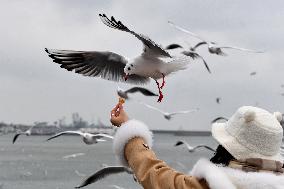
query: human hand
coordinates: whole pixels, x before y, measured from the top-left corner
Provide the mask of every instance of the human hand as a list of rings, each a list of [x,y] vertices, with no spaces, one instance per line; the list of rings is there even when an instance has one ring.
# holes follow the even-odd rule
[[[118,103],[112,110],[111,113],[111,117],[110,121],[112,124],[113,125],[119,127],[124,123],[129,120],[129,119],[126,113],[123,108],[122,104]]]

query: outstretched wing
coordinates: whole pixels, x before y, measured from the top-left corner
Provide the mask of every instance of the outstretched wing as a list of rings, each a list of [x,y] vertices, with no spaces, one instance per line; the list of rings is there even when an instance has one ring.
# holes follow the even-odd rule
[[[147,107],[148,108],[155,110],[163,114],[165,114],[165,112],[157,108],[143,102],[139,101],[139,103]]]
[[[108,26],[112,28],[127,32],[133,35],[141,41],[144,45],[144,54],[151,54],[151,56],[164,57],[170,57],[172,56],[159,45],[157,44],[149,38],[148,37],[141,34],[137,34],[137,33],[129,29],[120,21],[116,21],[114,17],[112,16],[110,20],[105,14],[99,14],[100,17],[103,23]]]
[[[228,118],[222,117],[218,117],[211,121],[212,124],[220,120],[223,120],[228,121]]]
[[[95,134],[94,137],[99,138],[108,138],[113,139],[113,136],[107,134],[99,133],[100,134]]]
[[[198,57],[202,59],[204,65],[209,73],[211,73],[211,71],[207,63],[202,56],[198,55]]]
[[[111,185],[109,186],[117,189],[124,189],[124,188],[117,185]]]
[[[63,131],[65,132],[61,132],[52,136],[46,140],[48,141],[63,135],[69,134],[78,135],[82,135],[82,132],[78,131]]]
[[[158,96],[158,95],[151,91],[145,88],[139,87],[135,87],[131,88],[124,92],[129,93],[134,93],[139,92],[146,96]]]
[[[17,139],[22,133],[17,133],[19,134],[15,134],[15,136],[13,138],[13,145]]]
[[[219,48],[224,49],[224,48],[231,49],[239,50],[253,53],[264,53],[264,51],[260,51],[249,49],[237,47],[231,46],[218,46]]]
[[[180,45],[178,44],[171,44],[165,47],[166,51],[167,50],[179,48],[184,48]]]
[[[114,174],[125,172],[126,171],[125,169],[127,168],[120,166],[116,166],[112,167],[107,167],[103,168],[92,175],[83,181],[80,185],[75,187],[76,188],[81,188],[93,183],[97,182],[97,181],[102,179],[109,175]]]
[[[86,76],[96,77],[100,77],[107,80],[126,82],[123,78],[124,74],[124,68],[127,63],[127,61],[124,57],[112,52],[107,51],[103,52],[95,51],[84,51],[62,50],[54,50],[45,48],[45,50],[48,54],[48,56],[52,58],[55,63],[61,64],[61,68],[67,69],[69,71],[74,71],[79,74]],[[148,82],[150,78],[142,77],[134,74],[129,76],[127,82],[137,84],[143,84]]]
[[[197,38],[206,43],[208,42],[201,37],[196,34],[185,29],[181,27],[170,21],[168,21],[169,24],[174,27],[178,30],[179,30],[192,36]]]
[[[195,146],[194,149],[203,148],[205,148],[213,152],[217,151],[215,150],[209,146],[202,144],[199,145]]]
[[[193,51],[189,50],[191,51],[184,51],[181,53],[187,56],[189,56],[193,59],[198,58],[202,59],[202,60],[204,64],[204,65],[209,73],[211,73],[211,71],[208,65],[202,56],[201,56],[197,53]]]
[[[207,44],[208,43],[203,41],[198,43],[193,47],[191,48],[194,52],[196,49],[197,48],[202,45]]]
[[[170,113],[170,116],[178,114],[183,114],[192,113],[197,111],[200,109],[194,109],[190,110],[182,111],[174,112]]]
[[[192,150],[193,148],[193,147],[189,145],[186,141],[182,140],[180,140],[176,142],[175,146],[178,146],[183,144],[186,145],[186,146],[188,150]]]

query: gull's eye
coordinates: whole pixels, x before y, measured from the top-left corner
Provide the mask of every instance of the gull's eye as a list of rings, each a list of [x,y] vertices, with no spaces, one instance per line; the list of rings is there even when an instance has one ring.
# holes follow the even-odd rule
[[[133,67],[133,64],[131,64],[131,67]]]
[[[129,72],[131,69],[129,66],[128,68]]]

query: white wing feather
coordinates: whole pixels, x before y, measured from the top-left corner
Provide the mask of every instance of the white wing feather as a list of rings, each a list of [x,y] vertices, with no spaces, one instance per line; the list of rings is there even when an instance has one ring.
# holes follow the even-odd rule
[[[244,51],[255,53],[264,53],[264,51],[260,51],[249,49],[239,47],[229,46],[218,46],[219,48],[223,48],[232,49]]]
[[[157,111],[163,114],[167,113],[157,108],[143,102],[139,101],[139,103],[149,108]]]
[[[196,112],[200,109],[192,109],[194,110],[190,110],[182,111],[174,112],[170,113],[170,115],[183,114],[191,113]]]
[[[101,137],[113,139],[113,136],[107,134],[99,133],[101,134],[96,134],[93,136],[97,137]]]
[[[179,26],[178,26],[172,22],[170,21],[167,22],[172,26],[176,28],[176,29],[188,34],[201,40],[202,41],[206,42],[207,43],[209,42],[205,40],[201,37],[196,34],[185,29]]]

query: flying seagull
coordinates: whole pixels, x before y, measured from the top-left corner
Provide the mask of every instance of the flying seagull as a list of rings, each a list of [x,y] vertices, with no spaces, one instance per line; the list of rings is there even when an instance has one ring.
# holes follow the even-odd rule
[[[195,50],[190,47],[189,50],[185,50],[180,53],[185,54],[183,55],[188,56],[192,58],[193,60],[198,58],[202,60],[204,64],[204,65],[209,73],[211,73],[211,71],[208,65],[203,57],[196,52],[195,51]],[[175,44],[171,44],[165,47],[166,50],[169,50],[177,48],[184,48],[181,45],[177,44],[173,43]]]
[[[257,72],[253,71],[255,72],[251,72],[250,75],[251,76],[253,76],[257,74]]]
[[[144,50],[140,55],[133,59],[128,60],[128,59],[118,54],[108,51],[100,52],[102,51],[83,51],[61,50],[57,50],[45,49],[45,50],[55,63],[61,64],[60,68],[64,68],[70,71],[76,70],[74,72],[87,76],[100,77],[107,80],[128,82],[135,84],[145,84],[149,82],[151,78],[155,80],[158,87],[159,93],[158,103],[162,101],[163,95],[161,90],[165,84],[165,76],[177,71],[185,69],[190,61],[186,57],[172,58],[170,54],[159,45],[146,36],[137,33],[129,29],[121,21],[117,21],[114,17],[109,18],[104,14],[99,14],[100,18],[104,24],[112,28],[132,34],[142,42],[144,46]],[[163,81],[161,85],[157,80],[163,78]],[[160,58],[167,58],[171,60],[162,59]]]
[[[31,134],[32,128],[36,125],[31,126],[28,130],[27,130],[24,132],[22,132],[22,131],[14,135],[13,140],[13,144],[14,144],[19,136],[22,135],[30,136]]]
[[[217,104],[220,104],[221,99],[222,98],[218,97],[215,99]]]
[[[86,179],[79,185],[74,188],[81,188],[93,183],[94,183],[110,175],[115,174],[121,173],[125,172],[129,174],[133,174],[133,172],[127,168],[122,166],[108,166],[110,167],[105,167],[95,173]]]
[[[108,185],[111,187],[118,189],[126,189],[117,185]]]
[[[172,112],[166,112],[150,105],[142,102],[138,102],[141,104],[149,108],[157,111],[163,114],[164,118],[168,120],[171,120],[172,118],[172,116],[179,114],[183,114],[192,113],[197,111],[200,109],[195,109],[182,111]]]
[[[78,131],[63,131],[65,132],[61,132],[52,136],[53,137],[48,138],[47,141],[51,140],[60,136],[68,134],[75,135],[80,135],[82,138],[84,143],[88,145],[94,144],[96,143],[106,141],[100,138],[108,138],[113,139],[113,136],[112,136],[105,134],[99,133],[101,134],[94,134]]]
[[[68,155],[62,157],[63,159],[76,158],[76,157],[85,155],[85,153],[77,153]]]
[[[158,95],[151,91],[145,88],[139,87],[133,87],[127,90],[125,90],[121,88],[118,86],[117,90],[117,94],[122,98],[126,99],[130,99],[129,98],[128,94],[131,93],[136,93],[138,92],[144,95],[145,96],[158,96]]]
[[[185,29],[177,25],[170,21],[168,21],[169,24],[177,29],[190,35],[201,40],[202,41],[198,43],[192,48],[190,49],[193,51],[197,50],[195,49],[202,45],[206,45],[208,46],[208,50],[211,54],[215,54],[223,56],[227,55],[221,50],[224,49],[232,49],[249,52],[254,53],[263,53],[263,51],[259,51],[243,48],[231,46],[221,46],[217,45],[217,43],[212,41],[208,41],[204,39],[196,34]]]
[[[187,148],[189,152],[194,152],[196,149],[201,148],[205,148],[213,152],[214,152],[216,151],[212,148],[208,146],[203,144],[199,145],[193,147],[189,145],[186,141],[182,141],[182,140],[180,141],[176,141],[178,142],[174,145],[177,146],[182,145],[182,144],[186,145]]]

